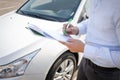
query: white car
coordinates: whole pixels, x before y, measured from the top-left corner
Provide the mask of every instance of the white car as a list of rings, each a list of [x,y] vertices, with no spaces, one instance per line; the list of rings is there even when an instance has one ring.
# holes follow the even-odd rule
[[[4,15],[0,16],[0,80],[72,80],[74,72],[75,72],[79,63],[81,58],[80,54],[70,52],[68,48],[59,42],[59,41],[47,38],[40,34],[27,28],[29,23],[38,26],[48,29],[54,32],[55,31],[62,29],[64,23],[67,23],[68,20],[71,19],[73,24],[77,24],[79,22],[83,20],[83,17],[85,13],[84,9],[86,0],[27,0],[18,10],[14,11],[11,12]]]

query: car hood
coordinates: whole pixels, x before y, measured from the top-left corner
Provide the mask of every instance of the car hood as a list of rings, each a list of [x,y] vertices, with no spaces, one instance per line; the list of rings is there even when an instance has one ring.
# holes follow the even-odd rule
[[[54,22],[50,21],[37,19],[21,15],[17,14],[13,12],[1,17],[0,20],[0,29],[1,27],[0,32],[0,59],[5,57],[6,56],[10,55],[17,52],[18,51],[24,49],[28,47],[30,47],[30,45],[35,47],[36,46],[34,46],[36,42],[43,43],[47,43],[47,39],[43,37],[40,35],[38,35],[34,33],[29,29],[25,28],[28,27],[28,23],[30,23],[36,25],[43,26],[45,28],[49,29],[54,30],[56,30],[61,27],[57,27],[55,26],[59,24],[58,22]],[[54,26],[53,29],[49,28],[52,26]]]

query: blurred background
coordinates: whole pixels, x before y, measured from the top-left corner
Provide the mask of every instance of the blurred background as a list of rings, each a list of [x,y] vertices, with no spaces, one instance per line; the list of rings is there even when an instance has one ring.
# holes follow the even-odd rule
[[[0,0],[0,16],[6,13],[19,8],[26,0]]]

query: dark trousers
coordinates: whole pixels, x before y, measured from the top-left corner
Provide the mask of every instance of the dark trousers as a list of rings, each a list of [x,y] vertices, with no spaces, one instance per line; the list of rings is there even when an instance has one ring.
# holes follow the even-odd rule
[[[78,73],[77,80],[120,80],[120,69],[116,68],[106,68],[98,66],[90,61],[89,59],[83,58],[79,67]]]

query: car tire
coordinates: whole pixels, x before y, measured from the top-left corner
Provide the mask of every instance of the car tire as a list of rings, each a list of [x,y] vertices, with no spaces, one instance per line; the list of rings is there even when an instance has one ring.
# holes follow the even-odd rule
[[[72,80],[74,73],[76,69],[76,61],[75,57],[72,53],[68,52],[65,53],[58,58],[53,65],[49,71],[48,76],[47,74],[46,80]]]

